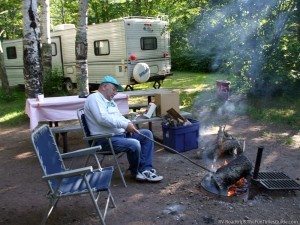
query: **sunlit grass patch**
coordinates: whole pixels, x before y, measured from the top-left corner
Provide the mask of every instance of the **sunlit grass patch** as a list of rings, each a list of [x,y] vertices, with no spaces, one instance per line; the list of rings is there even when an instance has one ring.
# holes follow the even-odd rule
[[[7,96],[4,91],[0,88],[0,125],[2,126],[6,126],[8,127],[22,124],[29,119],[27,115],[25,115],[25,95],[24,90],[20,90],[19,88],[12,88],[12,92],[11,96]]]
[[[7,114],[3,115],[5,116],[0,117],[0,123],[7,122],[10,120],[12,120],[16,119],[24,114],[24,111],[18,111],[20,112],[15,111],[14,112]]]

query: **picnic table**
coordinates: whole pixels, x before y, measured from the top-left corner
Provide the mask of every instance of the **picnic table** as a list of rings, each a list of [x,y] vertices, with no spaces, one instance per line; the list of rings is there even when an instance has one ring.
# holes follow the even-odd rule
[[[77,109],[82,108],[84,105],[86,98],[81,98],[77,95],[75,96],[48,97],[46,97],[43,101],[39,101],[34,98],[29,98],[26,100],[25,113],[29,116],[30,120],[30,130],[34,130],[35,127],[37,127],[39,122],[44,121],[52,122],[63,121],[68,121],[72,120],[77,119]],[[115,101],[119,109],[122,114],[127,114],[129,111],[128,100],[128,96],[122,93],[118,93],[114,98]]]

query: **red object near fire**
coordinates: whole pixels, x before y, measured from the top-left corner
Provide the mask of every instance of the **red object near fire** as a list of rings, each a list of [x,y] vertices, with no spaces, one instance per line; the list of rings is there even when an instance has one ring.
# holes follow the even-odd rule
[[[224,80],[217,80],[216,82],[217,90],[217,94],[218,98],[220,98],[226,100],[229,98],[230,85],[230,81]]]

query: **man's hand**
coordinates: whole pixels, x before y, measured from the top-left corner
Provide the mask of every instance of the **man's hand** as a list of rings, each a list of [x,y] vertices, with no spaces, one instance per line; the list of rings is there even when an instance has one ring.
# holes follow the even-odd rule
[[[127,132],[132,133],[139,133],[139,132],[136,128],[132,123],[128,123],[128,125],[126,129]]]

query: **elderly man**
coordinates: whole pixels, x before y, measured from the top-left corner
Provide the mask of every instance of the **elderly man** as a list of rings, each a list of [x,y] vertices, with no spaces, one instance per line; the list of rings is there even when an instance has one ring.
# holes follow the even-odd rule
[[[115,152],[126,152],[129,163],[129,169],[132,175],[135,179],[140,181],[157,182],[163,180],[162,176],[158,175],[152,164],[154,152],[154,143],[149,139],[153,139],[153,135],[151,131],[146,129],[142,129],[138,130],[133,124],[120,113],[116,104],[113,99],[117,92],[123,90],[122,87],[114,77],[110,76],[105,76],[99,86],[98,90],[87,98],[85,103],[84,110],[88,126],[92,135],[109,133],[113,133],[112,142]],[[108,145],[107,140],[101,140],[96,143],[102,145],[105,149]]]

